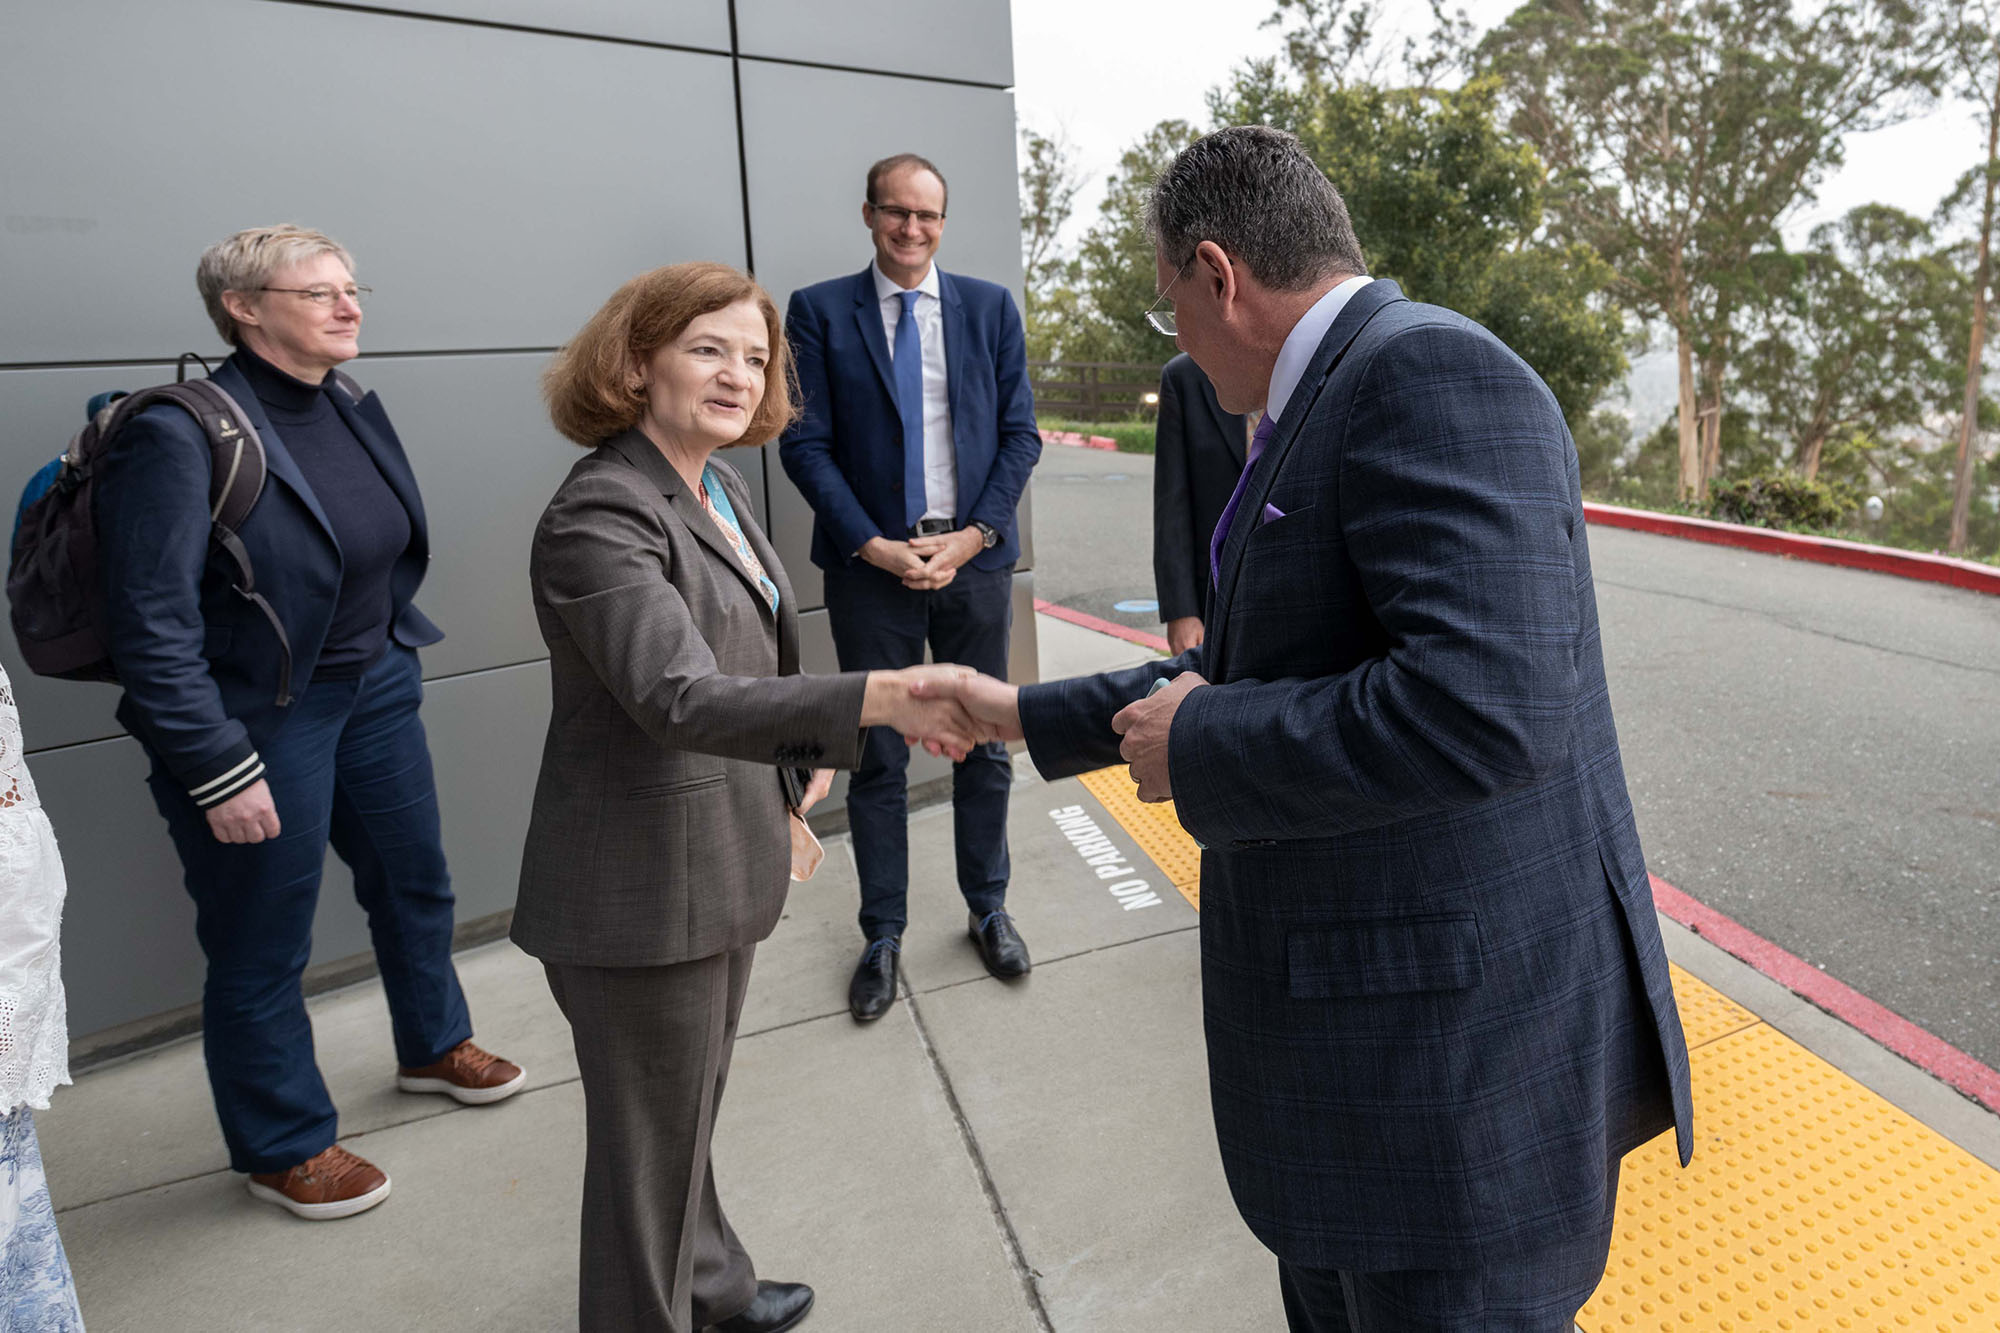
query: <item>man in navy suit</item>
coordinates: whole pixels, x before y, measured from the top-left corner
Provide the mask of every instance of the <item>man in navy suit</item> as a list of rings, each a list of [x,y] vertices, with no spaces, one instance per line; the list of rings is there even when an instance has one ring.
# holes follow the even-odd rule
[[[897,669],[922,662],[927,641],[936,661],[964,664],[1001,679],[1007,675],[1013,567],[1018,557],[1017,507],[1040,450],[1020,317],[1005,287],[939,271],[933,262],[943,231],[949,190],[937,167],[912,153],[878,161],[868,172],[862,217],[874,241],[875,259],[864,271],[797,290],[787,316],[804,412],[781,444],[782,465],[816,512],[812,559],[824,572],[825,598],[841,670]],[[858,1022],[878,1018],[894,999],[901,936],[907,922],[907,747],[892,730],[876,728],[849,786],[847,807],[861,883],[860,927],[867,941],[849,988],[850,1009]],[[1009,874],[1006,823],[1012,768],[1004,744],[981,745],[953,769],[956,877],[969,909],[968,931],[993,976],[1015,979],[1031,968],[1027,949],[1004,907]]]
[[[1212,579],[1204,644],[1176,658],[1103,675],[1018,689],[985,679],[950,686],[1001,734],[1023,734],[1043,775],[1058,778],[1127,759],[1146,801],[1174,800],[1182,823],[1202,845],[1201,952],[1212,1106],[1227,1179],[1244,1220],[1278,1258],[1282,1298],[1292,1330],[1563,1330],[1603,1275],[1622,1155],[1671,1126],[1683,1163],[1692,1151],[1687,1056],[1620,759],[1603,669],[1575,454],[1557,404],[1539,377],[1488,332],[1451,311],[1407,301],[1392,282],[1370,280],[1340,196],[1291,135],[1254,126],[1220,131],[1187,148],[1159,179],[1150,207],[1162,308],[1148,314],[1206,370],[1226,411],[1264,410],[1244,474],[1205,553]]]

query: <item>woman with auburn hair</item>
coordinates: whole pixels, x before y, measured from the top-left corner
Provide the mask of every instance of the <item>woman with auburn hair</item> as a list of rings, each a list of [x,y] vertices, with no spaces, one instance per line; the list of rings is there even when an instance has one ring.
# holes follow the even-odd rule
[[[957,667],[817,676],[801,675],[796,601],[776,554],[756,524],[746,482],[716,451],[774,440],[798,409],[777,307],[753,278],[723,264],[691,263],[652,270],[624,284],[556,357],[543,382],[557,430],[590,450],[559,487],[535,530],[530,569],[536,617],[549,649],[553,707],[532,813],[511,937],[544,964],[551,989],[571,1026],[587,1105],[579,1299],[582,1329],[774,1333],[804,1320],[814,1295],[804,1284],[761,1281],[718,1203],[709,1150],[755,947],[776,925],[791,878],[811,874],[817,849],[800,818],[826,791],[833,771],[859,762],[864,727],[887,724],[941,752],[963,753],[984,736],[956,704],[912,698],[913,682]]]

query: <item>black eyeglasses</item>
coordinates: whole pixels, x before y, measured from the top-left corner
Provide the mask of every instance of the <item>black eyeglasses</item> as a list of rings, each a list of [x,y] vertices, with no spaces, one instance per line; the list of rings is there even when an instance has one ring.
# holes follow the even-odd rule
[[[367,298],[372,295],[372,288],[362,285],[350,284],[342,288],[322,286],[304,289],[279,288],[267,286],[255,289],[266,292],[276,292],[301,295],[317,307],[330,308],[342,296],[353,301],[358,306],[364,304]]]
[[[886,217],[896,224],[901,225],[913,219],[925,227],[933,227],[943,223],[946,215],[942,212],[909,209],[900,206],[871,204],[877,213]]]

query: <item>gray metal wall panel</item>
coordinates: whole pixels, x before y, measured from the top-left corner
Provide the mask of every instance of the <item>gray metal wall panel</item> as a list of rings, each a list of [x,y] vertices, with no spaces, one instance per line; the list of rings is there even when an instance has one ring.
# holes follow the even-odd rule
[[[144,781],[148,765],[137,743],[123,739],[31,755],[30,767],[60,843],[70,890],[63,925],[70,1030],[77,1037],[199,1001],[205,967],[194,933],[194,909],[183,888],[179,862]],[[520,853],[550,705],[546,665],[538,664],[430,683],[423,712],[439,786],[447,851],[463,922],[512,907]],[[352,880],[336,857],[329,857],[314,934],[314,964],[367,952],[371,947],[364,917],[352,897]]]
[[[63,963],[70,1033],[74,1037],[195,1002],[200,998],[203,963],[194,932],[194,908],[181,886],[180,864],[145,783],[148,764],[137,743],[124,738],[29,756],[29,766],[58,840],[69,888],[63,919]],[[25,735],[33,742],[39,722],[25,697],[20,703]]]
[[[586,452],[554,432],[540,398],[538,380],[548,356],[533,354],[363,358],[348,368],[358,381],[380,395],[414,468],[424,500],[434,556],[417,602],[446,631],[447,639],[424,653],[425,674],[434,677],[523,662],[547,655],[532,612],[527,569],[533,532],[541,512],[572,465]]]
[[[9,317],[0,327],[0,364],[148,358],[218,345],[190,281],[204,246],[244,226],[292,218],[327,230],[355,252],[362,279],[376,287],[363,346],[385,351],[552,346],[568,338],[620,281],[668,259],[745,260],[730,62],[724,57],[255,0],[78,0],[35,10],[34,40],[0,43],[0,80],[10,111],[0,156],[8,196],[0,233],[0,288],[9,294]],[[331,85],[323,61],[333,52],[349,53]],[[88,79],[62,53],[90,52]],[[228,70],[227,104],[208,73]]]
[[[810,558],[814,517],[811,507],[784,471],[776,442],[764,447],[768,490],[769,520],[764,527],[787,573],[802,609],[824,606],[824,576]]]
[[[382,393],[423,484],[437,555],[422,599],[451,635],[426,657],[430,734],[462,920],[510,906],[549,700],[526,591],[526,555],[535,517],[576,453],[547,428],[533,383],[548,348],[567,339],[619,282],[653,264],[696,258],[746,260],[730,59],[642,43],[725,49],[727,0],[588,0],[557,10],[533,0],[358,0],[341,8],[244,0],[77,0],[28,10],[0,50],[0,103],[12,132],[0,142],[0,281],[12,315],[0,337],[0,378],[0,478],[23,478],[67,442],[90,392],[168,379],[160,356],[218,347],[189,280],[199,250],[237,227],[288,217],[324,228],[352,247],[375,287],[357,377]],[[870,254],[857,214],[866,165],[887,152],[914,150],[936,158],[955,183],[943,266],[1019,287],[1011,95],[1001,90],[750,60],[740,66],[759,274],[782,303],[793,285],[860,269]],[[72,885],[67,935],[72,1028],[80,1036],[192,1002],[203,970],[177,863],[144,784],[145,758],[110,718],[115,689],[33,679],[1,635],[0,657],[14,673],[35,773],[63,844]],[[912,31],[882,0],[738,0],[748,48],[757,56],[1005,85],[1012,75],[1002,0],[952,0]],[[737,457],[804,605],[807,669],[835,670],[817,575],[806,556],[811,517],[768,450]],[[366,929],[337,859],[329,865],[314,962],[366,950]],[[348,51],[337,113],[318,114],[293,51]],[[1033,676],[1032,577],[1016,581],[1015,675]],[[186,71],[227,67],[238,116],[218,115],[212,83]],[[60,52],[91,51],[92,78],[79,84]],[[942,776],[944,763],[918,756],[913,780]],[[334,147],[297,152],[302,127]],[[575,36],[505,30],[483,22],[580,32]]]
[[[795,287],[862,270],[873,257],[869,236],[860,215],[868,166],[896,152],[913,151],[935,162],[951,183],[946,232],[937,262],[946,270],[1002,283],[1020,295],[1021,281],[1013,95],[1006,91],[746,61],[742,66],[744,146],[747,157],[753,248],[760,279],[783,306]]]
[[[565,0],[560,6],[539,0],[343,0],[353,7],[435,15],[445,18],[521,26],[547,31],[696,47],[726,53],[730,50],[729,0]]]
[[[989,0],[931,0],[918,11],[900,0],[737,0],[739,50],[742,55],[780,58],[910,75],[962,80],[1004,87],[1014,84],[1010,5]]]

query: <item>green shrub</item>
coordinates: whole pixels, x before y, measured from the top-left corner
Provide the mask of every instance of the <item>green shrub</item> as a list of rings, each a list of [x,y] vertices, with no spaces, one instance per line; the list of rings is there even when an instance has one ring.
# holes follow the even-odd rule
[[[1095,435],[1115,439],[1119,452],[1151,455],[1155,452],[1155,427],[1153,422],[1144,420],[1113,422],[1075,422],[1051,420],[1039,420],[1038,425],[1042,430],[1057,431],[1072,431],[1088,436]]]
[[[1714,520],[1772,528],[1804,528],[1831,529],[1847,525],[1864,499],[1856,488],[1844,481],[1819,479],[1809,481],[1793,473],[1775,471],[1744,477],[1718,480],[1713,486],[1707,505],[1707,516]]]

